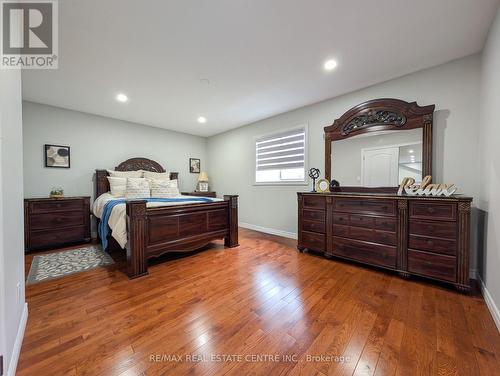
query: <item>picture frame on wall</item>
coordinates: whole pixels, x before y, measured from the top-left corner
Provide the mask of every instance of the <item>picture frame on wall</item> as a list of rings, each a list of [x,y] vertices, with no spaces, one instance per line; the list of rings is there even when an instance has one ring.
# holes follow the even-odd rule
[[[45,144],[44,147],[45,167],[52,168],[70,168],[70,147],[68,146]]]
[[[189,161],[189,167],[190,173],[200,173],[201,169],[201,160],[197,158],[190,158]]]

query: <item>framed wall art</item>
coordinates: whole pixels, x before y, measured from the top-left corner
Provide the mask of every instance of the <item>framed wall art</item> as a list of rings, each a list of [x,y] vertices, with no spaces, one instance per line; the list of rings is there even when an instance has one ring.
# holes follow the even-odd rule
[[[56,168],[70,168],[70,147],[68,146],[54,145],[46,144],[44,145],[45,163],[45,167]]]
[[[201,163],[200,159],[194,158],[190,158],[189,161],[189,167],[190,173],[200,173],[201,169]]]

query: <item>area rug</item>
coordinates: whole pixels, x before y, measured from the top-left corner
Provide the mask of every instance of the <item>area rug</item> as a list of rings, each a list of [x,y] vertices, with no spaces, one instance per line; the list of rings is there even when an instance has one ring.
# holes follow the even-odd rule
[[[100,266],[109,265],[114,263],[113,259],[98,246],[92,245],[66,251],[34,256],[26,283],[27,285],[62,277],[68,275],[92,269]]]

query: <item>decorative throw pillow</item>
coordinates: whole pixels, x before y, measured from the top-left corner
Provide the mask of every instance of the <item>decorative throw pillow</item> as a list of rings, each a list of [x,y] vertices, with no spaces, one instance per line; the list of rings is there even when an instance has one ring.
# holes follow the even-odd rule
[[[151,179],[151,197],[162,198],[169,198],[181,196],[178,187],[178,180],[163,180]]]
[[[112,177],[125,178],[142,178],[143,176],[143,172],[142,170],[134,171],[121,171],[107,170],[108,174]]]
[[[127,178],[126,187],[126,191],[125,196],[127,199],[146,198],[151,197],[150,192],[150,186],[148,180],[144,178]]]
[[[166,172],[162,173],[156,172],[146,171],[142,170],[143,174],[144,177],[148,179],[166,180],[170,180],[170,172]]]
[[[115,197],[124,197],[126,192],[126,188],[127,180],[126,178],[112,177],[107,177],[110,187],[111,195]]]

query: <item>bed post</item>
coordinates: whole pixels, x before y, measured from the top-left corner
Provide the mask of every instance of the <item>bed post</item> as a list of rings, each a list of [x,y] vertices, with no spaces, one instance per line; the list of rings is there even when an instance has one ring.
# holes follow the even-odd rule
[[[147,262],[145,253],[146,239],[146,200],[136,200],[134,201],[127,201],[126,205],[128,240],[126,247],[127,259],[127,274],[130,279],[139,277],[148,274],[147,267]]]
[[[224,245],[231,248],[239,246],[238,241],[238,195],[224,195],[224,201],[228,202],[229,212],[229,231],[228,235],[224,238]]]

